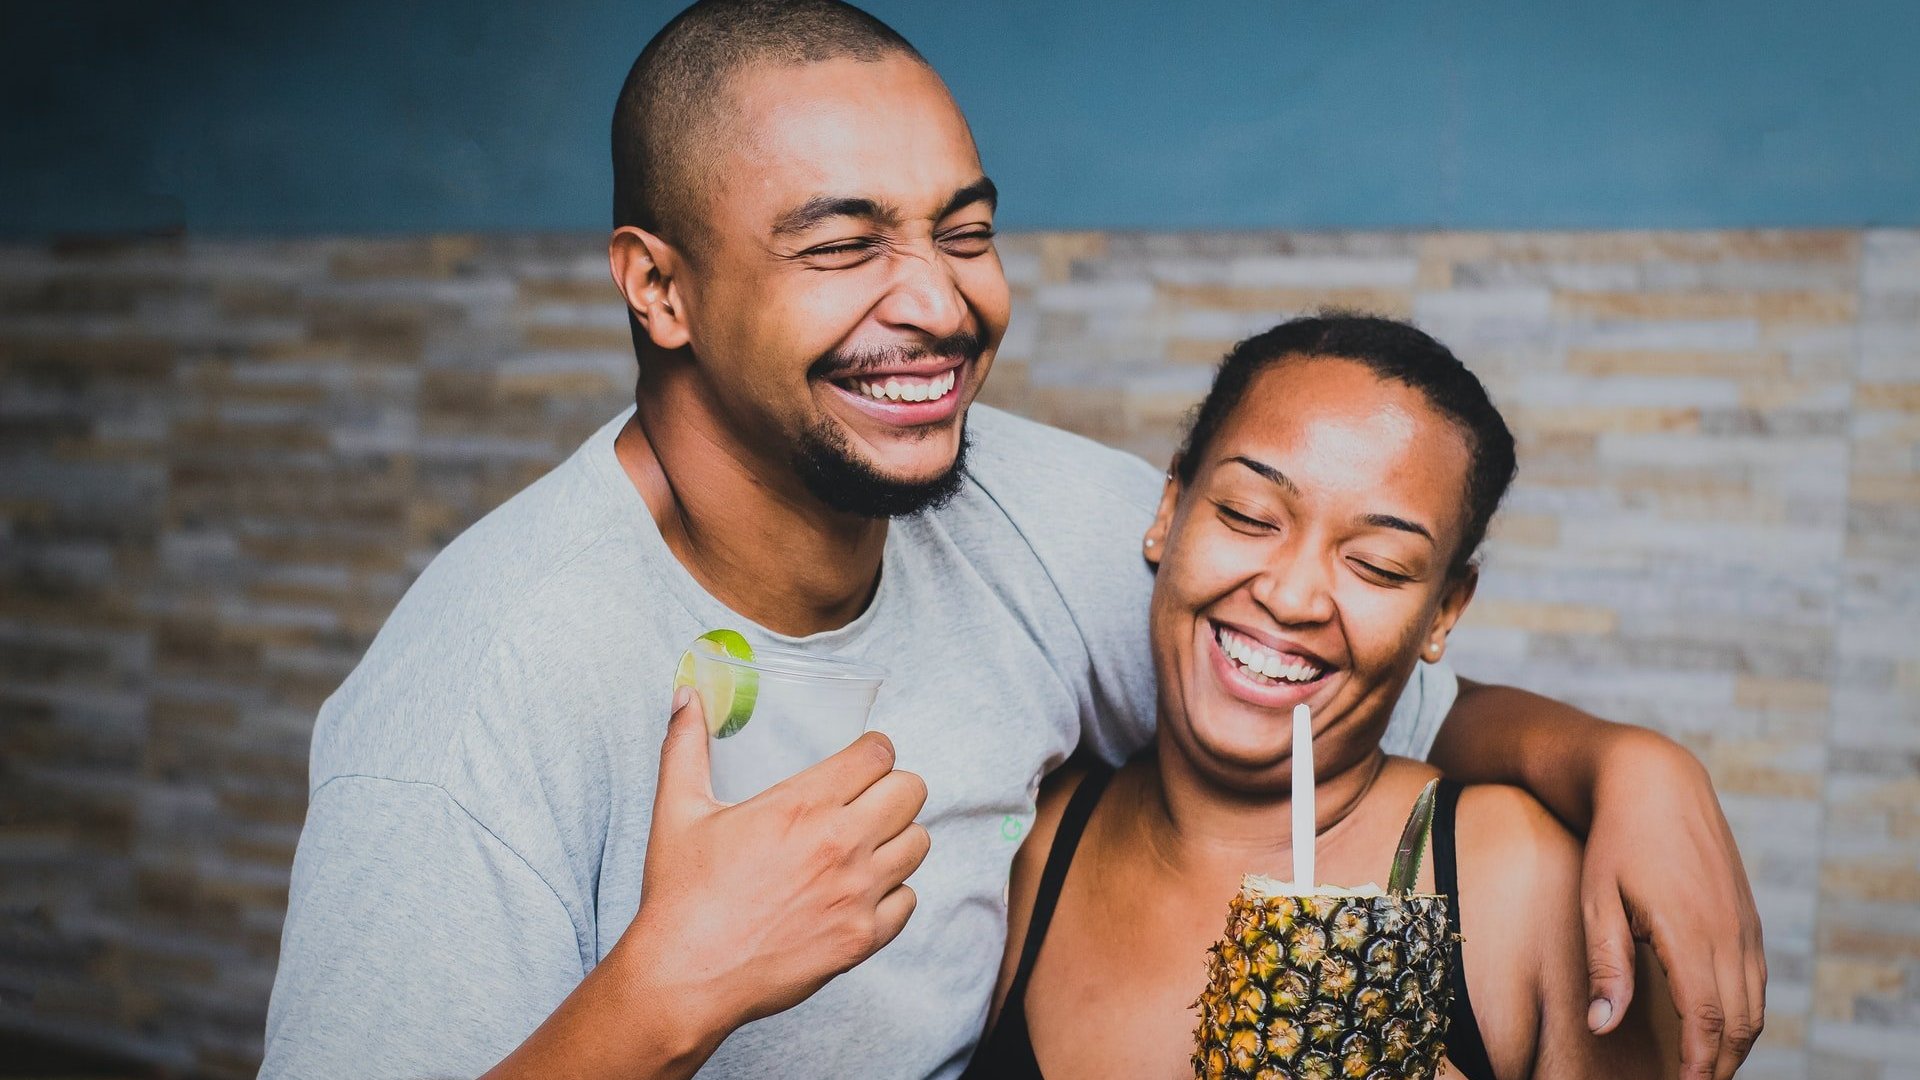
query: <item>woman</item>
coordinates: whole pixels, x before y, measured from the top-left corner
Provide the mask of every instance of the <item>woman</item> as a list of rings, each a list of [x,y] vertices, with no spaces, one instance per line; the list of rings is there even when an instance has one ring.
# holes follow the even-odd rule
[[[1478,580],[1473,555],[1514,472],[1513,439],[1479,383],[1444,346],[1412,327],[1383,319],[1343,316],[1295,320],[1242,343],[1225,359],[1172,471],[1143,551],[1159,570],[1150,615],[1161,708],[1155,745],[1120,770],[1062,771],[1042,791],[1038,820],[1013,869],[1009,944],[988,1032],[968,1077],[1188,1077],[1206,948],[1221,935],[1229,899],[1250,871],[1283,877],[1291,863],[1288,804],[1292,706],[1311,706],[1315,744],[1319,882],[1338,885],[1384,882],[1405,816],[1434,769],[1382,753],[1379,744],[1395,700],[1418,659],[1438,659]],[[1656,1076],[1661,1069],[1650,1034],[1634,1018],[1604,1039],[1590,1034],[1575,841],[1542,806],[1516,788],[1445,786],[1420,890],[1451,894],[1463,945],[1455,958],[1448,1056],[1452,1074],[1481,1079]]]

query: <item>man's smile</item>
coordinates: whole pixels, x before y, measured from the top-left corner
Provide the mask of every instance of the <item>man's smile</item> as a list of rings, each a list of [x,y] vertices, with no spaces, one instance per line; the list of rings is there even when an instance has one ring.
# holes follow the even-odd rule
[[[929,357],[904,364],[893,365],[854,376],[825,380],[837,395],[861,413],[890,426],[914,428],[943,423],[957,414],[970,361],[965,358]]]

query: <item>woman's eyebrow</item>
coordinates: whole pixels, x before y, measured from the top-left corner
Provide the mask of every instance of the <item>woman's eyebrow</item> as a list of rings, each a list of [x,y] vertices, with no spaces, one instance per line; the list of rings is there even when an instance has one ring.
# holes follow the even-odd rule
[[[1294,482],[1278,469],[1266,463],[1241,455],[1235,455],[1226,460],[1231,463],[1238,463],[1276,484],[1294,496],[1300,496],[1300,490]]]
[[[1431,531],[1422,525],[1396,516],[1376,513],[1363,516],[1361,520],[1364,524],[1403,531],[1423,536],[1431,543],[1437,543]]]
[[[1420,524],[1394,515],[1376,513],[1364,515],[1360,520],[1366,525],[1403,531],[1424,537],[1431,543],[1438,543],[1430,529]],[[1296,496],[1300,494],[1298,486],[1280,470],[1268,464],[1243,455],[1234,455],[1226,461],[1240,464]]]

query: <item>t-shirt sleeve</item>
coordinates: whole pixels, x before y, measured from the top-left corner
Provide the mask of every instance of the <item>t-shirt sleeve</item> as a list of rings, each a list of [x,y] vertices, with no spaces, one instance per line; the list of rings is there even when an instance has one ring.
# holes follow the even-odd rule
[[[519,855],[466,812],[444,788],[431,784],[347,775],[333,779],[314,792],[296,855],[280,959],[268,1012],[263,1078],[475,1077],[501,1060],[550,1014],[584,976],[581,940],[560,896]]]
[[[1458,678],[1451,665],[1443,659],[1434,663],[1418,662],[1395,706],[1389,725],[1382,739],[1382,747],[1387,753],[1425,761],[1429,755],[1433,744],[1458,695]]]

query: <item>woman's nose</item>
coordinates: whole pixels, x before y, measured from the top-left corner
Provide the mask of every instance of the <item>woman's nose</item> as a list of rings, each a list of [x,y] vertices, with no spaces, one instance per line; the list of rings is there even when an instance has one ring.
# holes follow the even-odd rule
[[[1315,624],[1329,621],[1333,615],[1330,557],[1291,543],[1264,571],[1255,585],[1255,597],[1280,624],[1285,625]]]

